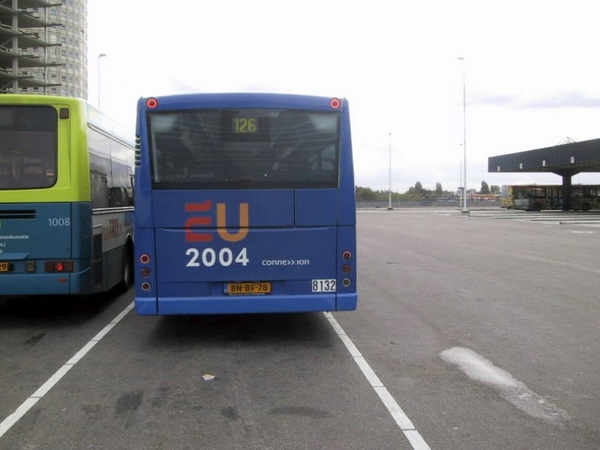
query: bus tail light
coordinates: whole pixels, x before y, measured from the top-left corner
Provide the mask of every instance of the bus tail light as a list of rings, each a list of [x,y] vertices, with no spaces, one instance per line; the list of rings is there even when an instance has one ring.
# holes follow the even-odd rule
[[[139,272],[142,278],[146,278],[150,277],[151,273],[151,269],[148,267],[141,267]],[[139,258],[140,263],[144,264],[148,264],[151,260],[150,254],[142,253]],[[140,285],[141,290],[146,291],[151,290],[151,284],[147,281],[143,281]]]
[[[146,106],[151,109],[153,109],[157,107],[158,106],[158,102],[156,98],[150,98],[146,100]]]
[[[35,273],[36,271],[36,262],[34,261],[26,261],[25,264],[25,269],[27,273]]]
[[[71,260],[65,260],[63,261],[46,261],[44,266],[47,273],[52,273],[56,272],[60,273],[67,272],[74,272],[74,262]]]
[[[341,265],[341,270],[343,274],[350,274],[353,270],[353,265],[349,263],[345,263]],[[344,251],[343,251],[341,256],[344,261],[348,261],[352,260],[353,255],[351,251],[347,250],[346,250]],[[352,283],[351,279],[349,278],[343,278],[342,281],[342,285],[345,287],[349,287]]]

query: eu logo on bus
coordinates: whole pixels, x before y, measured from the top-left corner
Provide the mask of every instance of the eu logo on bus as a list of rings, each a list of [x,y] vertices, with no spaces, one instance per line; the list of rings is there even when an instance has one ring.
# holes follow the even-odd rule
[[[209,227],[213,225],[213,219],[210,215],[212,208],[212,200],[207,200],[202,203],[185,203],[185,211],[191,213],[201,213],[187,219],[184,225],[186,242],[212,242],[213,235],[209,233],[194,231],[194,228],[201,227]],[[227,230],[226,203],[216,203],[216,225],[218,234],[223,241],[232,242],[237,242],[242,240],[247,236],[249,229],[249,207],[248,203],[239,203],[239,225],[237,231],[232,233]]]

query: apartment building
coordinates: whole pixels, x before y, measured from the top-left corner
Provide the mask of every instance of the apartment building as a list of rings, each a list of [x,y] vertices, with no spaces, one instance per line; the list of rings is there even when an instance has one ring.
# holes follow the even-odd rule
[[[87,68],[87,0],[64,0],[60,1],[32,0],[0,0],[0,93],[36,93],[78,97],[86,99],[88,95]]]

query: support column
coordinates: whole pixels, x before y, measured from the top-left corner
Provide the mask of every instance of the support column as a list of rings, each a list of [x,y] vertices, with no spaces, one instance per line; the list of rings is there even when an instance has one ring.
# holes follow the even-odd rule
[[[562,174],[562,191],[563,203],[562,210],[565,211],[571,210],[570,209],[572,190],[572,174]]]

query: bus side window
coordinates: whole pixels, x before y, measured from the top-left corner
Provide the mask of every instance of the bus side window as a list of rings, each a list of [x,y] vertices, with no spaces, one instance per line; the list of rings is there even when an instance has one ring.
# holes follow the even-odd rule
[[[125,192],[125,188],[118,187],[108,188],[109,200],[109,207],[119,207],[127,205],[127,197]]]
[[[130,183],[126,190],[128,201],[128,206],[133,206],[134,204],[134,193],[135,189],[134,179],[134,175],[129,175],[129,179]]]
[[[92,170],[91,173],[91,186],[92,208],[104,208],[108,207],[108,198],[107,179],[106,175]]]

